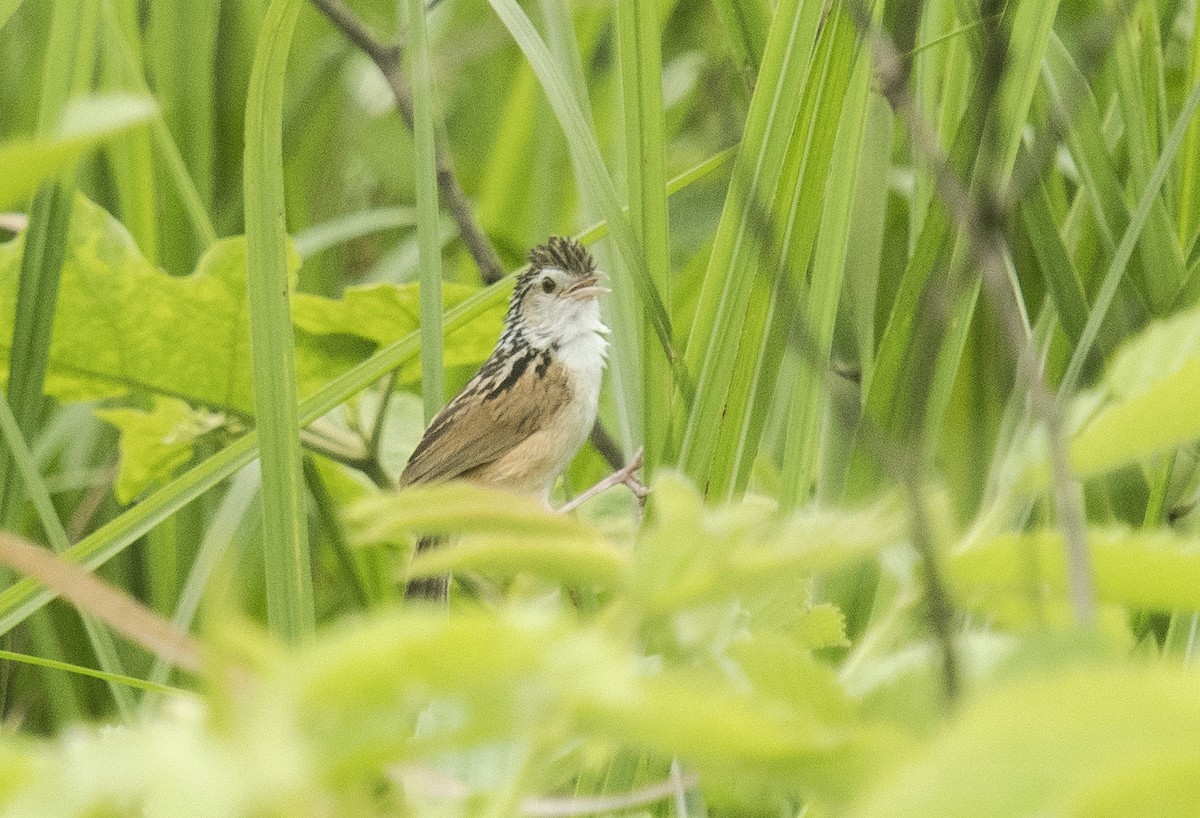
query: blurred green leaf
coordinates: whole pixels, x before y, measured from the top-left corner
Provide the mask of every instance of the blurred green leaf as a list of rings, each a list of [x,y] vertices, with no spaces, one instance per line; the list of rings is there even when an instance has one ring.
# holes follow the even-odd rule
[[[1163,530],[1122,530],[1094,529],[1087,533],[1097,597],[1102,601],[1155,610],[1200,610],[1200,539]],[[1026,533],[1001,535],[968,550],[953,554],[947,563],[947,574],[969,607],[986,609],[992,604],[1025,600],[1035,607],[1045,598],[1061,598],[1066,591],[1063,535],[1058,529]]]
[[[1190,669],[1160,667],[1092,668],[1027,680],[981,697],[909,764],[880,779],[853,814],[857,816],[988,816],[992,818],[1041,814],[1112,814],[1078,809],[1092,805],[1116,807],[1097,800],[1105,794],[1121,794],[1121,803],[1129,804],[1132,795],[1174,779],[1182,769],[1196,767],[1197,753],[1194,737],[1200,726],[1200,678]],[[1170,804],[1172,796],[1147,791],[1144,806]],[[1137,807],[1133,814],[1150,814]]]
[[[1152,325],[1121,348],[1115,356],[1102,381],[1102,395],[1108,399],[1078,433],[1071,445],[1072,462],[1082,476],[1094,476],[1190,441],[1200,436],[1200,312],[1189,311]],[[1080,406],[1095,402],[1096,395],[1081,396]]]
[[[503,532],[513,535],[534,538],[562,538],[594,543],[600,537],[596,531],[572,516],[556,513],[531,498],[480,486],[464,481],[452,481],[444,484],[411,486],[395,492],[377,494],[356,504],[348,513],[349,520],[358,530],[358,539],[363,542],[386,542],[414,534],[448,534]]]
[[[151,98],[123,95],[78,98],[67,108],[60,127],[53,137],[33,139],[13,139],[0,142],[0,209],[8,208],[23,202],[32,194],[40,182],[52,176],[86,153],[117,134],[149,119],[156,111],[155,103]]]

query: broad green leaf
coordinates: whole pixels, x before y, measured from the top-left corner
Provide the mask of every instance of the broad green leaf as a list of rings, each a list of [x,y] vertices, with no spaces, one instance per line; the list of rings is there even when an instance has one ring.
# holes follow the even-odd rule
[[[85,399],[123,394],[132,388],[179,397],[244,414],[251,413],[248,336],[246,326],[245,256],[243,239],[229,239],[216,244],[203,258],[193,276],[172,279],[144,259],[123,227],[101,208],[79,196],[75,203],[50,352],[48,390],[59,399]],[[15,261],[20,257],[21,239],[0,247],[0,315],[11,314]],[[0,356],[7,358],[10,350],[0,346]],[[0,332],[1,345],[8,332]]]
[[[98,409],[94,414],[121,430],[120,457],[114,491],[118,501],[127,505],[146,490],[166,482],[181,468],[192,460],[197,442],[228,423],[228,417],[203,409],[198,409],[179,399],[155,396],[150,409],[120,408]]]
[[[1102,601],[1155,610],[1200,610],[1200,539],[1163,530],[1091,530],[1088,534],[1097,598]],[[1027,533],[1001,535],[970,549],[952,555],[947,562],[947,574],[969,607],[986,609],[992,604],[1025,600],[1036,602],[1046,596],[1059,599],[1066,593],[1065,552],[1061,530],[1045,530]]]
[[[61,127],[54,136],[0,141],[0,211],[22,203],[32,194],[40,182],[54,175],[90,150],[116,135],[150,118],[156,109],[152,98],[123,95],[83,97],[70,105],[65,112]]]
[[[328,343],[334,345],[346,337],[361,338],[381,348],[419,329],[419,284],[405,284],[377,284],[347,287],[341,299],[329,299],[304,293],[294,293],[292,300],[292,316],[297,328],[314,337],[308,345],[319,347]],[[448,368],[477,365],[487,358],[500,332],[506,305],[498,303],[464,326],[446,334],[445,363]],[[446,309],[457,307],[478,291],[476,287],[452,283],[443,283],[442,300]],[[398,370],[398,384],[415,384],[420,378],[420,362],[411,362]]]
[[[1198,755],[1194,737],[1200,726],[1200,679],[1193,671],[1167,666],[1122,668],[1095,667],[1026,680],[986,695],[966,707],[930,746],[902,768],[881,778],[853,814],[859,818],[950,815],[972,818],[1058,814],[1107,814],[1074,809],[1099,804],[1100,795],[1117,792],[1127,804],[1133,792],[1177,779],[1182,768],[1195,767]],[[1149,793],[1143,807],[1169,803],[1169,796]],[[1133,814],[1152,814],[1136,808]]]
[[[48,390],[63,401],[110,397],[136,390],[174,397],[246,418],[252,414],[246,304],[244,239],[222,239],[205,254],[193,275],[170,277],[145,260],[122,225],[99,207],[80,196],[76,201],[50,351]],[[378,347],[403,338],[416,327],[416,288],[411,285],[376,285],[348,290],[345,302],[297,293],[292,313],[299,332],[297,364],[301,395],[306,396],[368,356]],[[504,304],[496,301],[478,322],[470,322],[448,335],[447,360],[450,365],[476,365],[488,356],[498,330]],[[21,255],[21,237],[0,246],[0,315],[11,321],[15,282]],[[461,304],[476,290],[462,285],[445,285],[448,308]],[[0,320],[0,362],[10,354],[4,339],[12,333]],[[420,367],[410,362],[402,371],[405,383],[418,379]],[[293,272],[299,260],[291,256]]]

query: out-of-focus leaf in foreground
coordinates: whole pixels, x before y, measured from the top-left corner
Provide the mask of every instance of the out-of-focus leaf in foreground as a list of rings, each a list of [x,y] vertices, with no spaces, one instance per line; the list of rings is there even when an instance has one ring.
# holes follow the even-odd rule
[[[1187,814],[1170,808],[1185,802],[1194,807],[1195,775],[1200,759],[1195,737],[1200,727],[1200,676],[1193,670],[1167,666],[1092,668],[1025,680],[985,695],[966,707],[962,715],[909,764],[883,780],[855,813],[859,816],[959,816],[963,818],[1044,815],[1150,815]]]
[[[67,108],[55,137],[45,139],[13,139],[0,142],[0,210],[19,204],[31,195],[39,184],[109,138],[148,119],[157,109],[151,98],[125,95],[111,95],[80,98]]]

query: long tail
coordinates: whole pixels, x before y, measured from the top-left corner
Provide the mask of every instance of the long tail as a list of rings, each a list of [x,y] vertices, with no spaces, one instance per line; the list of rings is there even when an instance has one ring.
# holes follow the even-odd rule
[[[410,579],[406,585],[405,594],[405,600],[424,600],[445,603],[448,599],[449,575],[428,577],[421,577]],[[416,551],[418,554],[441,543],[442,539],[435,537],[423,537],[418,543]]]

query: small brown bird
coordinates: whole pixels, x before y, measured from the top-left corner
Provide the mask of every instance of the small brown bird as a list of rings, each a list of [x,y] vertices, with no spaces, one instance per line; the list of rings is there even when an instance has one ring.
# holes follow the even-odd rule
[[[607,328],[601,320],[597,296],[609,291],[598,283],[602,276],[588,250],[571,238],[551,237],[545,244],[534,247],[529,254],[530,267],[518,277],[505,319],[504,329],[491,356],[457,396],[436,415],[408,461],[399,482],[403,486],[461,479],[547,501],[555,480],[581,448],[595,421],[607,347]],[[447,577],[411,580],[405,596],[442,599],[447,595]],[[435,538],[424,538],[417,551],[436,545]]]

